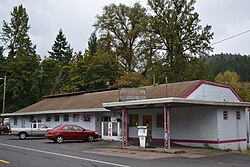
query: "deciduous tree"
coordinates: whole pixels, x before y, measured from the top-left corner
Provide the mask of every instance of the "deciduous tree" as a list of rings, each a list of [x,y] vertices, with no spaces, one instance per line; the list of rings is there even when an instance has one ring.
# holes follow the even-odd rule
[[[112,51],[114,52],[116,57],[123,67],[127,72],[132,72],[139,69],[144,63],[143,53],[143,49],[139,43],[143,40],[142,35],[144,27],[142,23],[145,21],[146,9],[142,7],[139,3],[135,3],[132,7],[127,6],[123,4],[115,5],[116,4],[111,4],[103,8],[103,14],[97,16],[97,20],[94,26],[99,30],[101,38],[105,38],[110,37],[111,47]]]
[[[158,47],[164,57],[165,63],[165,73],[168,77],[171,82],[178,81],[189,80],[188,75],[189,70],[187,69],[190,67],[189,63],[192,57],[201,57],[205,55],[212,50],[211,46],[209,45],[213,35],[210,31],[211,31],[211,26],[207,26],[203,27],[199,24],[200,21],[198,13],[194,11],[195,0],[189,0],[191,1],[183,0],[149,0],[148,4],[150,8],[150,19],[147,27],[148,31],[154,34],[154,36],[158,37],[160,42],[158,43]]]

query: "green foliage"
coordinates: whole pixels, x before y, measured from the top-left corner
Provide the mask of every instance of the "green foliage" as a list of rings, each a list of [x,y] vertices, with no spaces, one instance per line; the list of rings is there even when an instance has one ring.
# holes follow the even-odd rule
[[[213,35],[210,31],[211,31],[211,26],[205,26],[204,28],[198,23],[200,22],[198,13],[194,12],[194,8],[195,0],[188,1],[184,0],[149,0],[148,4],[151,10],[151,15],[149,21],[148,31],[154,34],[159,40],[158,47],[161,51],[164,57],[165,63],[166,74],[171,82],[187,80],[191,79],[188,72],[192,71],[192,69],[187,69],[192,66],[190,66],[190,59],[194,56],[199,55],[199,57],[204,57],[208,52],[212,50],[211,46],[209,45]]]
[[[119,87],[135,87],[144,86],[149,84],[145,77],[142,75],[138,73],[134,72],[132,73],[128,73],[122,76],[116,81],[116,85],[114,86]]]
[[[90,37],[88,43],[88,50],[90,55],[92,55],[97,52],[98,44],[98,40],[95,32],[93,32]]]
[[[1,36],[1,40],[5,43],[6,47],[9,51],[8,53],[8,57],[13,59],[14,58],[20,55],[24,55],[26,56],[35,54],[35,47],[32,43],[30,38],[28,35],[28,31],[30,27],[28,23],[29,18],[25,8],[21,5],[20,6],[14,7],[13,12],[11,12],[11,20],[9,24],[5,21],[3,21],[3,26]]]
[[[233,72],[227,71],[223,73],[219,73],[215,78],[215,82],[231,85],[239,94],[244,101],[250,101],[249,94],[249,92],[250,88],[248,84],[243,84],[240,82],[240,78],[236,72]]]
[[[63,92],[68,92],[65,89],[69,83],[70,79],[69,78],[69,70],[68,66],[69,64],[72,60],[73,49],[71,49],[69,44],[64,34],[63,33],[62,29],[60,29],[55,41],[52,47],[52,51],[48,51],[49,55],[49,60],[45,60],[46,62],[42,64],[45,65],[45,69],[47,73],[44,74],[44,76],[48,75],[48,71],[51,75],[47,76],[49,81],[51,81],[46,85],[49,86],[50,84],[50,94],[53,94]],[[53,68],[48,68],[51,67]]]
[[[235,54],[226,54],[223,53],[219,54],[213,55],[207,58],[206,63],[210,66],[212,70],[212,74],[214,77],[220,73],[224,73],[226,71],[231,71],[238,72],[236,73],[240,76],[240,80],[243,82],[249,82],[250,80],[250,74],[249,76],[250,70],[250,65],[249,67],[250,61],[250,56]]]
[[[40,93],[40,66],[39,57],[35,56],[27,56],[23,55],[25,56],[19,56],[17,57],[13,60],[9,60],[7,64],[6,71],[7,81],[6,88],[7,92],[6,97],[6,106],[8,107],[7,112],[14,111],[18,109],[22,108],[35,102],[40,99],[41,94]]]
[[[1,55],[3,52],[3,48],[6,48],[7,58],[2,55],[0,59],[3,60],[0,64],[1,72],[1,77],[5,75],[7,76],[6,93],[6,112],[12,112],[16,110],[31,104],[37,101],[40,97],[40,61],[40,57],[36,53],[35,49],[28,34],[30,27],[28,23],[29,18],[25,8],[21,5],[16,7],[15,6],[11,13],[11,17],[10,24],[3,20],[3,26],[1,34],[1,39],[5,44],[1,51]]]
[[[68,64],[72,59],[72,57],[73,49],[71,49],[64,34],[63,33],[62,29],[60,29],[58,35],[56,36],[56,40],[55,40],[53,45],[52,47],[52,51],[48,51],[49,55],[49,59],[58,61],[61,65],[61,66],[68,65]]]
[[[250,102],[250,92],[249,94],[250,90],[250,82],[246,82],[248,83],[243,83],[243,88],[244,92],[243,97],[245,101]]]
[[[101,34],[101,38],[106,38],[110,39],[110,43],[109,47],[111,47],[112,51],[115,53],[116,57],[126,71],[131,72],[135,71],[135,70],[140,68],[143,64],[144,59],[141,51],[143,48],[139,46],[142,40],[143,24],[146,14],[146,9],[136,2],[131,8],[123,4],[115,5],[116,4],[111,4],[103,8],[103,13],[101,16],[97,16],[97,21],[94,26],[99,29]]]
[[[99,89],[108,88],[115,83],[116,79],[122,74],[121,66],[120,65],[113,54],[107,52],[103,53],[99,52],[96,52],[93,56],[87,55],[84,57],[80,54],[78,54],[76,58],[70,65],[70,73],[71,85],[69,86],[73,91],[80,90],[88,90]]]

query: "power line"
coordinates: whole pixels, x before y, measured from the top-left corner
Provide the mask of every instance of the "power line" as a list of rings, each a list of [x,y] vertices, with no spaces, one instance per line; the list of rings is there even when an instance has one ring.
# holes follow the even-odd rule
[[[247,30],[238,34],[232,36],[224,39],[222,40],[220,40],[211,44],[212,45],[213,45],[226,41],[236,37],[244,34],[250,32],[250,28],[249,30]]]

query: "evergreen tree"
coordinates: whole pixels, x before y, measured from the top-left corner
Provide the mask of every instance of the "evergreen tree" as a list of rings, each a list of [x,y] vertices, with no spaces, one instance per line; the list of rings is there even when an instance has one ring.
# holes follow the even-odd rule
[[[216,54],[209,57],[206,60],[207,65],[211,67],[213,77],[214,77],[220,73],[223,73],[227,71],[232,71],[237,72],[238,76],[239,75],[242,82],[249,82],[250,80],[250,65],[249,67],[250,61],[250,56],[236,54],[232,54],[223,53],[219,54]]]
[[[2,41],[5,43],[6,47],[8,50],[8,57],[12,59],[18,56],[22,56],[35,55],[35,47],[32,43],[30,38],[28,34],[28,30],[30,29],[29,23],[28,25],[29,18],[25,8],[21,5],[20,6],[14,7],[13,12],[11,12],[11,20],[9,24],[5,21],[3,21],[3,26],[1,36]]]
[[[92,54],[96,53],[98,45],[98,40],[95,32],[93,32],[90,37],[88,43],[88,50],[90,55],[94,55]]]
[[[62,66],[67,65],[72,59],[73,49],[70,48],[70,44],[68,43],[66,38],[64,34],[63,33],[62,29],[60,29],[58,35],[56,36],[56,40],[55,40],[53,45],[52,47],[52,51],[48,51],[49,55],[49,59],[58,61]]]
[[[1,38],[4,43],[4,47],[8,56],[5,62],[4,67],[4,73],[7,77],[6,98],[6,112],[12,112],[31,104],[37,101],[40,97],[40,89],[39,85],[40,79],[40,57],[36,53],[35,47],[32,43],[30,38],[28,34],[30,27],[28,23],[29,18],[25,8],[21,5],[16,7],[15,6],[11,13],[11,17],[10,24],[3,20],[3,26],[1,34]],[[5,60],[3,57],[1,59]]]
[[[68,73],[69,71],[68,66],[71,61],[72,61],[73,57],[73,49],[70,48],[70,45],[67,40],[64,34],[63,33],[62,29],[60,29],[55,41],[52,47],[52,51],[48,51],[49,55],[48,59],[44,60],[44,64],[43,62],[44,68],[44,75],[45,77],[48,73],[52,74],[48,77],[50,77],[49,81],[53,81],[51,83],[46,86],[51,85],[50,92],[50,94],[53,94],[61,92],[65,92],[64,87],[67,87],[67,85],[69,81],[69,77]],[[53,67],[52,69],[48,68],[51,64]],[[49,71],[45,70],[48,69]]]

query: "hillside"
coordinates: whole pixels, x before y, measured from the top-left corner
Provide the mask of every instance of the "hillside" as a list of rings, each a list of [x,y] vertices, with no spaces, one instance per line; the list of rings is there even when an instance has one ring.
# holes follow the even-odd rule
[[[250,56],[237,54],[227,54],[221,53],[223,54],[216,54],[208,57],[206,61],[206,65],[207,63],[211,69],[213,77],[215,77],[217,74],[222,73],[228,70],[229,71],[237,72],[237,73],[240,77],[241,82],[250,82]]]

